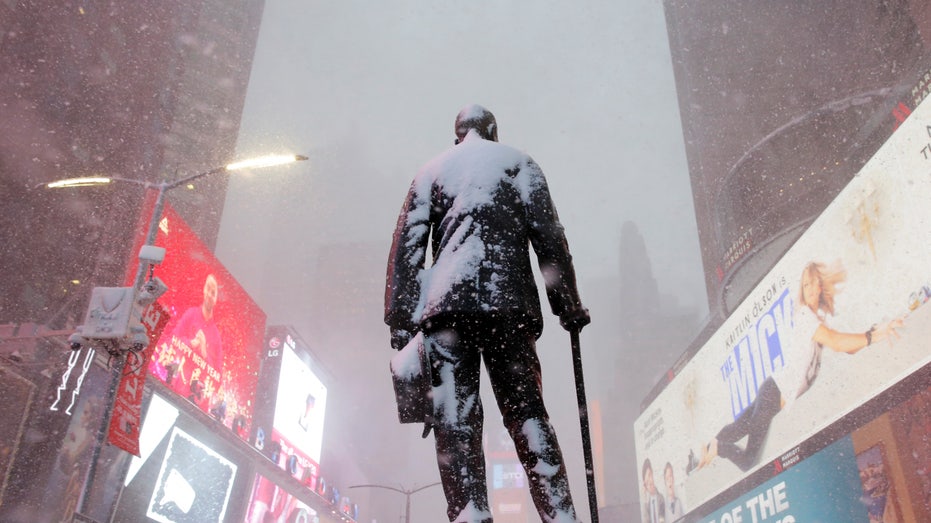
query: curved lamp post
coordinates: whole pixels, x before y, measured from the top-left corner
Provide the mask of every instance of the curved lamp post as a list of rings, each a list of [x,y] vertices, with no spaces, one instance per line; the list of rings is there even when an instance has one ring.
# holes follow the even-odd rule
[[[440,481],[413,489],[407,489],[375,484],[365,484],[348,486],[348,488],[359,488],[363,487],[378,488],[390,490],[403,494],[406,498],[405,513],[405,523],[410,523],[410,508],[411,504],[410,499],[412,494],[440,484]]]
[[[72,178],[54,181],[43,185],[49,189],[106,185],[113,182],[130,183],[157,190],[157,196],[153,212],[149,223],[144,246],[154,245],[158,225],[164,208],[165,196],[168,190],[187,184],[196,179],[223,172],[228,172],[245,169],[262,168],[287,164],[308,159],[306,156],[289,154],[290,155],[269,155],[235,162],[206,171],[194,174],[170,181],[164,181],[156,183],[142,180],[117,177],[88,177]],[[138,289],[144,276],[146,265],[145,261],[141,260],[139,265],[133,285],[133,289]]]

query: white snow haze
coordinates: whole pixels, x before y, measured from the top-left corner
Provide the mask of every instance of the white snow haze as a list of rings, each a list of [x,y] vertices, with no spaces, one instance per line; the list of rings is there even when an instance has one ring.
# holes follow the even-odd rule
[[[386,490],[348,489],[353,484],[372,483],[412,489],[439,481],[431,435],[421,439],[422,426],[399,424],[388,365],[394,353],[382,318],[386,262],[398,212],[414,176],[427,161],[453,145],[455,115],[465,104],[481,104],[496,115],[499,141],[528,153],[542,167],[572,251],[583,303],[591,310],[592,324],[581,333],[587,396],[604,412],[620,402],[638,406],[647,389],[631,397],[608,397],[617,384],[645,371],[653,384],[673,361],[644,354],[645,369],[618,367],[617,329],[621,271],[620,240],[622,225],[632,221],[643,236],[658,289],[700,319],[707,314],[707,301],[662,3],[655,0],[569,2],[501,2],[478,0],[467,3],[267,0],[242,120],[236,156],[245,157],[271,151],[308,155],[308,161],[230,179],[216,255],[267,313],[269,325],[293,324],[331,376],[321,468],[324,476],[337,478],[341,493],[379,507],[385,521],[404,512],[404,496]],[[567,462],[578,515],[588,520],[586,483],[569,339],[543,298],[546,327],[538,343],[547,405]],[[446,510],[441,487],[417,492],[411,500],[412,522],[442,521]],[[632,461],[620,488],[598,495],[614,504],[637,501],[638,471]],[[503,431],[487,381],[483,382],[487,438]],[[633,448],[632,418],[627,439],[602,443]]]

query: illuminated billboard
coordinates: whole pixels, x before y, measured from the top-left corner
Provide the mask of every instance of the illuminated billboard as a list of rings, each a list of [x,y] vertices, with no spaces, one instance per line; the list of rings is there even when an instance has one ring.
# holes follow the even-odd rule
[[[318,520],[314,510],[267,478],[257,474],[254,482],[245,523],[259,523],[285,521],[292,523],[312,523]]]
[[[327,398],[327,388],[321,378],[323,374],[318,363],[314,361],[307,346],[291,327],[275,326],[268,329],[263,355],[261,382],[261,389],[252,440],[254,446],[282,468],[314,490],[318,490],[316,483],[318,478]]]
[[[888,394],[854,412],[857,428],[850,430],[829,430],[780,457],[776,466],[741,485],[708,504],[708,508],[687,520],[705,523],[716,523],[742,521],[775,521],[783,523],[799,523],[807,521],[837,521],[865,523],[931,521],[931,479],[928,474],[931,463],[931,440],[927,437],[931,412],[931,390],[928,386],[931,370],[930,365],[912,378],[900,383]]]
[[[112,517],[112,521],[155,521],[166,523],[241,521],[245,513],[245,501],[251,487],[252,475],[243,471],[251,467],[232,437],[214,424],[205,425],[168,398],[154,393],[149,396],[139,439],[139,456],[133,456],[125,470],[119,496]]]
[[[492,463],[492,489],[522,489],[526,487],[527,483],[526,474],[520,462],[517,461],[508,463]]]
[[[266,317],[262,310],[171,207],[166,204],[155,244],[167,249],[165,260],[155,268],[155,274],[170,288],[158,301],[169,311],[170,319],[157,343],[149,364],[150,373],[180,395],[193,403],[242,437],[247,440],[252,419],[257,378]]]
[[[223,521],[228,509],[238,466],[223,455],[223,447],[217,447],[217,438],[185,416],[171,403],[157,394],[152,394],[145,412],[144,422],[140,430],[139,456],[133,456],[123,478],[123,490],[114,520],[140,520],[144,514],[150,519],[164,523]]]
[[[189,523],[223,522],[236,474],[237,466],[176,426],[172,431],[164,458],[146,512],[146,516],[161,523]]]
[[[931,333],[931,265],[931,102],[919,106],[782,257],[686,365],[682,366],[635,422],[635,439],[644,521],[649,521],[672,496],[680,501],[685,514],[761,469],[773,474],[790,463],[798,445],[931,363],[926,341]]]

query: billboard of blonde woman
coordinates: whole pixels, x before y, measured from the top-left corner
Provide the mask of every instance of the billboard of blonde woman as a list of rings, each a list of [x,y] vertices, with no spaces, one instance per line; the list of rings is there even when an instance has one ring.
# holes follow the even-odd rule
[[[921,104],[762,279],[722,325],[645,408],[635,425],[638,462],[671,463],[676,478],[685,473],[674,492],[688,500],[686,511],[696,508],[759,470],[772,475],[806,457],[798,454],[800,444],[931,363],[926,341],[931,334],[931,306],[926,305],[931,287],[931,103]]]

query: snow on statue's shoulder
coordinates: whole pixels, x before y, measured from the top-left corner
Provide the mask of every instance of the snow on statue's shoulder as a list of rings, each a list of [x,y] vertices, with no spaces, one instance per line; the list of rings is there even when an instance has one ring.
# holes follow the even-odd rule
[[[514,148],[494,142],[487,141],[470,134],[462,143],[451,148],[426,165],[422,174],[425,178],[435,182],[447,196],[456,198],[459,209],[465,211],[492,204],[495,192],[499,187],[502,179],[507,178],[509,183],[517,187],[522,197],[526,198],[540,179],[540,170],[529,156]]]

